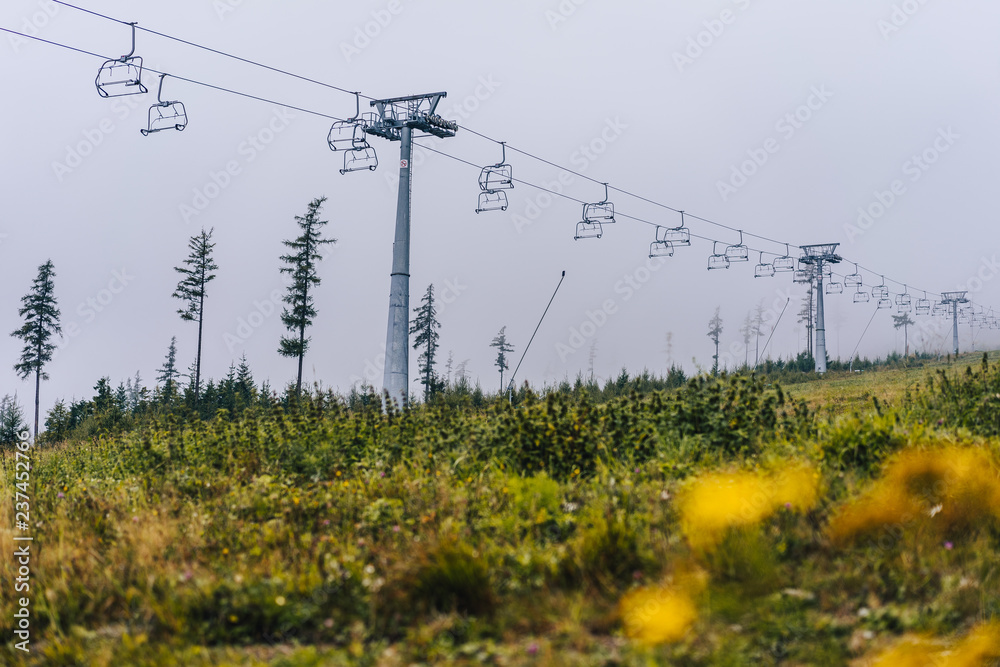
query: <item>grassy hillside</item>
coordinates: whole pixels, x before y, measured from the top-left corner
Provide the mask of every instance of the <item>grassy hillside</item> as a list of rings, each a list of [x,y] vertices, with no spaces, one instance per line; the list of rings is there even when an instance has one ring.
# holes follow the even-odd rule
[[[31,569],[32,653],[24,656],[8,640],[0,653],[6,663],[44,665],[145,665],[671,664],[686,665],[802,664],[993,665],[1000,655],[1000,629],[991,622],[1000,610],[1000,370],[974,355],[947,366],[835,376],[786,388],[752,378],[694,379],[681,389],[593,402],[583,391],[530,396],[518,407],[425,406],[385,415],[377,408],[315,402],[298,409],[192,423],[164,422],[127,434],[35,450],[30,490],[34,541]],[[18,565],[4,558],[0,624],[5,639],[12,636],[16,598],[8,592]],[[14,553],[14,507],[0,506],[0,551]],[[6,454],[0,478],[9,498],[15,487],[13,454]]]

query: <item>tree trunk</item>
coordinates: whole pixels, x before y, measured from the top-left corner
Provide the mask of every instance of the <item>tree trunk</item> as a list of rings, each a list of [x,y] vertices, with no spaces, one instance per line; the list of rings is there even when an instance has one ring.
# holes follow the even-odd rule
[[[39,425],[40,399],[39,401],[40,393],[40,382],[41,366],[40,363],[36,367],[36,386],[35,401],[34,424],[34,441],[37,442]]]
[[[195,394],[195,402],[197,403],[200,393],[200,371],[202,348],[203,324],[204,286],[205,287],[204,278],[201,284],[201,293],[199,305],[198,336],[196,363]]]
[[[305,327],[303,322],[300,327],[300,343],[298,364],[298,368],[296,390],[296,398],[298,399],[301,394],[301,390],[304,356],[304,335]]]

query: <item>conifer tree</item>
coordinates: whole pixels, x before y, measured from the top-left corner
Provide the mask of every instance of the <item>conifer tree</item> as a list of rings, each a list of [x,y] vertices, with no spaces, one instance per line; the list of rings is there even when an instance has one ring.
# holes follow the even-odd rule
[[[439,345],[439,332],[440,324],[437,318],[437,311],[435,306],[434,285],[430,284],[421,300],[421,305],[413,310],[416,316],[410,329],[410,334],[415,334],[413,345],[415,350],[421,350],[418,359],[418,367],[421,374],[420,381],[424,388],[424,402],[428,401],[433,394],[440,388],[441,383],[435,370],[437,353]]]
[[[715,348],[715,353],[713,357],[713,361],[712,374],[717,376],[719,372],[719,354],[720,338],[723,331],[723,322],[720,315],[721,308],[717,307],[714,314],[709,323],[709,329],[707,334],[714,344]]]
[[[207,284],[215,279],[217,267],[212,256],[215,245],[211,241],[214,228],[207,231],[203,230],[191,238],[188,245],[190,252],[183,266],[174,269],[183,276],[172,296],[185,302],[185,307],[177,311],[183,321],[194,321],[198,323],[198,339],[193,381],[194,398],[197,403],[200,391],[201,365],[204,316],[204,306]]]
[[[176,395],[177,391],[176,387],[178,379],[180,375],[176,365],[177,348],[176,350],[176,335],[171,340],[163,366],[159,369],[157,377],[157,382],[162,382],[164,387],[163,394],[163,399],[167,404]]]
[[[22,340],[24,344],[20,360],[13,368],[22,381],[34,373],[35,385],[34,438],[38,437],[40,396],[40,382],[48,379],[48,374],[44,372],[44,367],[52,358],[55,346],[50,340],[53,334],[61,334],[60,313],[54,293],[54,265],[50,259],[44,264],[40,266],[29,293],[22,297],[19,315],[24,318],[24,325],[10,335]]]
[[[504,326],[490,344],[490,346],[497,349],[497,357],[494,364],[499,370],[500,374],[500,390],[503,391],[503,377],[504,371],[509,369],[509,365],[507,355],[515,350],[508,341],[505,333],[506,327]]]
[[[302,233],[295,240],[282,242],[285,246],[291,249],[291,253],[280,258],[286,265],[280,268],[280,272],[290,274],[291,281],[283,301],[289,306],[284,308],[281,317],[283,323],[292,335],[281,337],[278,351],[282,356],[299,359],[295,393],[297,398],[301,393],[304,356],[308,349],[310,341],[305,332],[317,314],[312,290],[321,284],[317,266],[322,257],[319,251],[325,244],[334,244],[336,239],[322,239],[322,229],[328,222],[319,218],[320,210],[327,198],[323,197],[314,200],[309,204],[306,215],[294,217]]]

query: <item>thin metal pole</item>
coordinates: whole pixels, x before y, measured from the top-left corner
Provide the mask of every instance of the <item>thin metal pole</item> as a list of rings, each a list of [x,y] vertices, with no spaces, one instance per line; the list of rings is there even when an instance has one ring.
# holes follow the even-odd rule
[[[508,391],[512,390],[516,375],[526,355],[528,350],[536,335],[556,296],[565,278],[566,272],[563,270],[561,278],[532,335],[510,379],[508,387]]]
[[[783,309],[779,315],[779,317],[772,328],[772,329],[763,349],[761,352],[761,356],[765,353],[768,346],[786,310],[790,302],[790,298],[787,298]],[[758,361],[755,365],[754,370],[755,372],[759,364],[759,358]]]
[[[394,244],[386,344],[386,363],[384,375],[384,388],[390,398],[400,407],[406,405],[408,394],[409,313],[409,291],[410,227],[412,128],[405,126],[401,130],[400,172]]]
[[[876,309],[873,313],[872,317],[869,322],[862,334],[852,354],[850,366],[849,371],[853,373],[853,363],[854,359],[862,341],[870,326],[878,312],[877,306]]]

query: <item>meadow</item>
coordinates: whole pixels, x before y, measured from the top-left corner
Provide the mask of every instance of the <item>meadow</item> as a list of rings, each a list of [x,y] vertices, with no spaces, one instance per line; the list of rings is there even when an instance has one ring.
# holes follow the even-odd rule
[[[156,418],[129,431],[39,446],[32,451],[32,653],[13,649],[16,562],[2,558],[1,659],[11,665],[387,665],[433,664],[560,665],[1000,665],[1000,373],[996,358],[980,354],[908,368],[842,373],[789,386],[766,376],[697,377],[677,389],[643,391],[597,400],[582,388],[519,393],[515,400],[441,401],[383,413],[376,395],[349,401],[316,394],[292,409],[277,407],[195,420]],[[0,505],[0,551],[14,553],[14,507]],[[0,482],[9,498],[15,487],[14,454],[7,452],[0,467]]]

